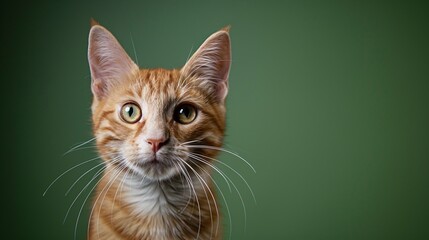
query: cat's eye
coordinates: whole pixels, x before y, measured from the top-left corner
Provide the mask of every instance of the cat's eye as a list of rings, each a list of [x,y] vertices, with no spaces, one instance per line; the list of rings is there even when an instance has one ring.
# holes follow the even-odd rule
[[[122,120],[128,123],[135,123],[140,120],[141,116],[141,110],[139,106],[136,103],[130,102],[123,105],[120,111],[120,115]]]
[[[197,109],[193,106],[189,104],[181,104],[175,108],[173,118],[176,122],[183,124],[188,124],[194,121],[197,115]]]

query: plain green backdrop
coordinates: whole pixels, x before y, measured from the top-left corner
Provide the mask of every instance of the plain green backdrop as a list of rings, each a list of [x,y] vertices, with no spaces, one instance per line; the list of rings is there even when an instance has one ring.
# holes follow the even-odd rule
[[[3,140],[2,161],[4,191],[1,197],[10,201],[10,205],[3,205],[3,227],[14,236],[8,239],[73,239],[77,219],[82,206],[76,239],[85,239],[91,198],[84,204],[92,183],[79,195],[96,172],[96,161],[77,167],[66,174],[42,197],[47,186],[64,171],[95,156],[93,145],[63,156],[73,145],[91,139],[90,108],[91,99],[89,69],[86,56],[89,20],[92,16],[114,33],[133,59],[137,58],[140,66],[174,68],[182,66],[188,57],[210,34],[227,25],[231,25],[233,59],[228,100],[227,133],[225,147],[243,156],[256,168],[256,174],[239,159],[224,153],[219,158],[242,174],[254,191],[257,201],[255,205],[249,190],[237,174],[222,165],[217,165],[230,176],[239,190],[245,204],[247,219],[238,193],[230,190],[219,175],[215,176],[225,196],[232,220],[231,226],[224,201],[220,200],[225,219],[225,239],[256,239],[429,239],[429,7],[425,2],[401,1],[185,1],[161,0],[157,1],[18,1],[2,3],[2,58]],[[83,176],[65,197],[66,191],[82,174]],[[64,224],[63,220],[70,206],[70,212]]]

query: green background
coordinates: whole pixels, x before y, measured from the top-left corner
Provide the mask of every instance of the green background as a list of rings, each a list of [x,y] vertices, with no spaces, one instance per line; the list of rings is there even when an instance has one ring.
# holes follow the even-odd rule
[[[222,177],[216,175],[231,211],[232,229],[229,224],[225,204],[222,200],[227,240],[230,229],[232,239],[429,239],[429,9],[424,2],[394,1],[173,1],[69,1],[5,2],[2,7],[2,83],[4,142],[2,153],[4,186],[3,198],[10,199],[11,205],[3,205],[3,222],[16,239],[73,239],[76,219],[89,189],[83,192],[71,209],[65,224],[61,223],[74,199],[91,179],[95,170],[84,176],[68,195],[63,196],[72,183],[99,162],[86,164],[67,173],[42,197],[44,190],[62,172],[96,155],[92,147],[62,155],[75,144],[91,138],[90,107],[91,98],[89,70],[86,53],[90,17],[94,17],[115,35],[134,59],[133,39],[140,67],[182,67],[191,49],[195,50],[207,36],[226,25],[231,25],[233,57],[228,105],[226,148],[238,153],[249,161],[257,170],[256,174],[240,160],[224,153],[219,157],[242,174],[254,190],[257,200],[255,205],[245,184],[235,173],[219,165],[237,185],[243,197],[247,213],[247,226],[244,225],[244,212],[238,193],[230,192]],[[84,239],[90,206],[86,204],[78,224],[77,239]]]

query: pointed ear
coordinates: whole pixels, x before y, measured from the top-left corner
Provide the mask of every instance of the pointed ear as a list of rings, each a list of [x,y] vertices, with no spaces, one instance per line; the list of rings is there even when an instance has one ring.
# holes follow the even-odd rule
[[[228,79],[231,61],[231,52],[229,32],[229,26],[211,35],[192,56],[181,70],[183,77],[197,81],[197,84],[207,90],[211,94],[215,96],[218,101],[223,102],[227,96],[228,88]]]
[[[93,22],[93,26],[91,28],[89,36],[88,57],[90,67],[92,82],[91,88],[95,97],[99,100],[106,96],[110,88],[114,86],[126,77],[136,73],[139,69],[138,67],[131,59],[113,35],[106,29],[97,23]]]

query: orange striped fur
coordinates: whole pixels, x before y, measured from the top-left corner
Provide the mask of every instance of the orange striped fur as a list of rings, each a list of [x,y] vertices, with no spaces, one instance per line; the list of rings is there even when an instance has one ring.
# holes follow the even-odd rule
[[[222,230],[219,209],[211,176],[213,160],[217,154],[216,148],[221,147],[225,129],[225,98],[227,94],[230,59],[230,43],[228,29],[222,29],[209,37],[181,69],[141,69],[133,62],[110,32],[94,21],[90,33],[88,55],[91,72],[93,97],[92,111],[93,129],[99,154],[105,163],[106,167],[93,199],[88,235],[88,239],[201,239],[222,239]]]

